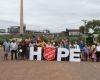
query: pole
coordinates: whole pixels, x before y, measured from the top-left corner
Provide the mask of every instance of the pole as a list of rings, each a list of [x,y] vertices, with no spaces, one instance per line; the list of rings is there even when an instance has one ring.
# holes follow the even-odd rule
[[[24,30],[23,26],[24,28],[23,19],[23,0],[21,0],[20,5],[20,33],[22,36],[24,32],[23,28]]]

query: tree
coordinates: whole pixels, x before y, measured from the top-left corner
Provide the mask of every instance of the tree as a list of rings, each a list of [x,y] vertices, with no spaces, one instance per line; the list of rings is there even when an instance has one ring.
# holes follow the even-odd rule
[[[90,28],[94,30],[94,33],[99,33],[100,35],[100,20],[91,20],[93,21],[88,21],[86,25],[86,26],[89,31],[89,27]]]
[[[94,19],[90,21],[87,21],[84,26],[80,26],[80,33],[85,34],[83,33],[88,33],[88,32],[90,28],[95,32],[93,33],[100,34],[100,20],[96,20]]]
[[[80,26],[80,27],[79,29],[80,33],[84,34],[85,27],[84,26]]]
[[[89,21],[84,20],[85,25],[84,26],[80,26],[80,33],[84,34],[86,36],[90,37],[90,35],[97,34],[99,34],[100,36],[100,20],[94,20],[96,19]],[[96,40],[99,42],[100,41],[100,37],[99,36]],[[89,34],[89,30],[92,30],[91,34],[90,32]],[[88,42],[92,42],[88,40],[90,40],[91,39],[87,39]],[[85,36],[85,38],[86,38],[86,37]]]

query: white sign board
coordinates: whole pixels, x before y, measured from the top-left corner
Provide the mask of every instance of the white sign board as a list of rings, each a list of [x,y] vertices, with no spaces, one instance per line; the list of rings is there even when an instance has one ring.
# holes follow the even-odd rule
[[[71,49],[70,47],[70,62],[80,62],[81,61],[80,58],[80,49],[73,48]]]
[[[61,61],[61,58],[65,58],[69,56],[69,52],[68,49],[64,48],[58,48],[58,49],[57,53],[58,51],[57,56],[57,61]],[[63,55],[63,53],[64,53],[64,54]]]
[[[34,56],[36,55],[37,56],[37,60],[41,60],[42,58],[42,48],[40,47],[38,47],[37,51],[34,51],[34,47],[30,47],[30,51],[29,60],[34,60]]]
[[[69,61],[72,62],[81,62],[80,55],[80,49],[74,48],[70,48],[69,50],[65,48],[58,48],[57,53],[57,61],[61,61],[61,58],[65,58],[69,56]],[[42,48],[40,47],[38,47],[37,51],[34,51],[34,47],[30,47],[30,51],[29,60],[34,60],[34,56],[36,55],[37,56],[37,60],[42,60],[42,56],[43,58],[42,53]]]

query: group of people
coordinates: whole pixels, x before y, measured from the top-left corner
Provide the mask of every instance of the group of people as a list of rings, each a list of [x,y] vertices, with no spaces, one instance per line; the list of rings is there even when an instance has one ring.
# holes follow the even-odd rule
[[[76,48],[80,49],[81,53],[80,51],[80,56],[82,61],[88,61],[86,60],[96,61],[98,62],[100,58],[100,45],[99,43],[95,44],[84,44],[83,41],[79,42],[79,43],[75,41],[75,42],[72,43],[67,40],[63,40],[59,42],[56,42],[52,41],[54,42],[48,41],[46,41],[43,39],[42,38],[33,36],[32,39],[28,38],[30,39],[25,39],[19,42],[18,42],[14,40],[13,40],[10,42],[6,40],[3,44],[5,53],[4,56],[4,60],[7,60],[8,58],[9,53],[11,53],[11,60],[12,60],[14,59],[13,56],[15,56],[15,61],[16,60],[20,59],[22,60],[29,59],[29,57],[30,47],[34,47],[35,50],[37,50],[37,47],[42,47],[43,50],[45,47],[49,47],[60,48],[58,47],[62,48],[66,48],[68,49],[72,48]]]
[[[11,60],[15,59],[16,60],[22,60],[29,59],[30,46],[31,47],[35,47],[35,51],[37,48],[38,47],[43,47],[41,48],[45,47],[46,44],[43,39],[38,38],[37,39],[34,35],[32,39],[28,38],[30,39],[24,39],[19,42],[16,40],[9,41],[7,40],[3,43],[4,53],[4,60],[8,60],[8,55],[11,55]]]
[[[60,42],[60,47],[67,48],[68,49],[72,48],[76,48],[80,49],[80,53],[81,61],[85,61],[89,60],[98,62],[99,60],[100,62],[100,43],[92,44],[84,44],[83,41],[78,42],[80,43],[76,42],[73,43],[69,42],[64,41]]]

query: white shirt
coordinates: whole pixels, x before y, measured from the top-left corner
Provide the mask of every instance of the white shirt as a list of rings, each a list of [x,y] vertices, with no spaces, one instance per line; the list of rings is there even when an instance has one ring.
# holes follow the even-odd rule
[[[33,47],[33,44],[31,43],[30,42],[29,47]]]
[[[97,51],[100,51],[100,46],[99,44],[96,48]]]
[[[17,44],[12,42],[11,42],[10,46],[10,50],[17,50]]]
[[[78,49],[80,48],[78,44],[74,44],[74,47]]]

